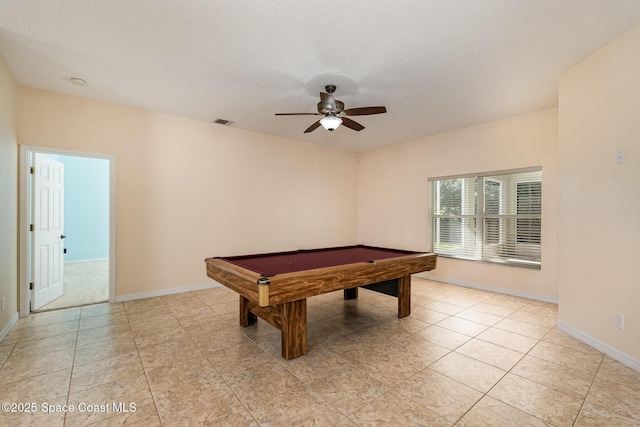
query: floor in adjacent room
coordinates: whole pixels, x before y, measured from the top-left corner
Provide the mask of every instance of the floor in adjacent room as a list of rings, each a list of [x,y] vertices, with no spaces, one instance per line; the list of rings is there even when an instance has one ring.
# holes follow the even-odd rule
[[[115,304],[102,304],[36,314],[19,320],[0,345],[0,402],[36,403],[36,414],[0,413],[0,425],[118,425],[126,422],[133,425],[298,426],[306,425],[345,426],[489,425],[582,426],[640,425],[640,374],[556,329],[557,305],[413,278],[412,285],[412,316],[398,320],[396,299],[361,289],[359,300],[343,300],[341,291],[308,299],[309,349],[306,355],[287,361],[280,356],[280,332],[262,321],[245,329],[238,325],[238,296],[224,287]],[[75,405],[72,413],[61,406],[44,415],[42,405]],[[129,407],[133,402],[136,411],[116,412]]]
[[[62,308],[73,307],[109,301],[109,259],[106,260],[101,260],[81,262],[67,262],[64,266],[64,292],[62,296],[43,306],[37,311],[42,311],[57,310]]]

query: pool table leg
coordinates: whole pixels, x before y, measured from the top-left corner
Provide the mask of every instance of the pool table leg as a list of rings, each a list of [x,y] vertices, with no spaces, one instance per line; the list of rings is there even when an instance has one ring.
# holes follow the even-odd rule
[[[302,355],[307,352],[307,310],[306,298],[299,300],[281,304],[281,344],[282,356],[286,359],[291,359]]]
[[[398,284],[398,317],[402,318],[410,315],[411,303],[411,275],[402,277],[397,280]]]
[[[239,320],[240,326],[246,327],[257,322],[257,316],[249,311],[249,300],[241,295],[239,297],[239,308],[240,306],[239,315]]]
[[[356,288],[352,288],[344,289],[344,298],[345,300],[352,299],[357,299],[358,297],[358,287],[354,287]]]

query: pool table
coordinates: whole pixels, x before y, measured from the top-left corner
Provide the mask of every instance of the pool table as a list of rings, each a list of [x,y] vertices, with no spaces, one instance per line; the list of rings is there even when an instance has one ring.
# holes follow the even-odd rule
[[[398,318],[410,315],[411,274],[435,269],[437,256],[432,253],[417,252],[360,245],[351,246],[238,256],[206,258],[205,262],[208,277],[239,293],[240,326],[247,326],[257,322],[257,316],[281,330],[282,356],[286,359],[291,359],[307,353],[307,325],[306,298],[343,289],[345,299],[357,299],[359,286],[398,297]]]

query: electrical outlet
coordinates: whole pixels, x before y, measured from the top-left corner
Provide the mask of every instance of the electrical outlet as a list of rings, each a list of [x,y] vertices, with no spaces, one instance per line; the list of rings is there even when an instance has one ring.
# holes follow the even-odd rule
[[[614,313],[614,318],[615,326],[620,329],[624,329],[624,315],[620,313]]]
[[[0,300],[0,311],[5,311],[6,305],[6,298],[4,297],[3,296]]]

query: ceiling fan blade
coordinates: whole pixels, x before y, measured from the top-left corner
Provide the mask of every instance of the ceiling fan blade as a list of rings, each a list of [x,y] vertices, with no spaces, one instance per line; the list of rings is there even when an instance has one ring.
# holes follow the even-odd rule
[[[318,113],[275,113],[276,116],[282,116],[299,115],[321,115]]]
[[[386,113],[386,108],[383,106],[372,106],[374,107],[369,107],[353,108],[345,110],[343,113],[350,116],[357,116],[377,114]]]
[[[346,117],[342,117],[342,124],[347,127],[354,130],[359,131],[363,130],[365,127],[358,123]]]
[[[308,128],[303,132],[305,133],[309,133],[313,131],[319,127],[320,126],[320,122],[318,119],[318,121],[314,123]]]
[[[330,94],[322,92],[320,92],[321,102],[322,104],[325,108],[326,109],[330,111],[335,111],[336,109],[336,103],[334,97]]]

